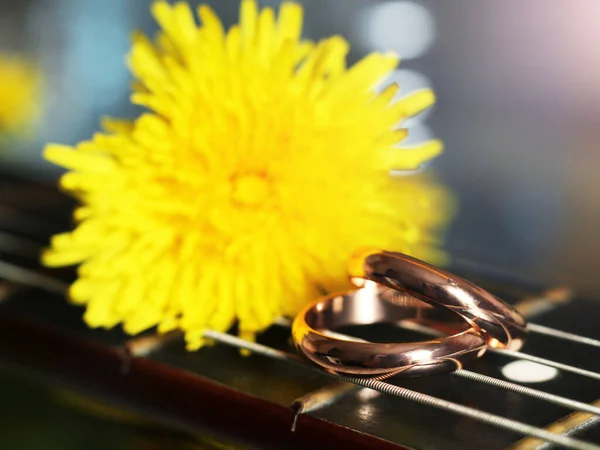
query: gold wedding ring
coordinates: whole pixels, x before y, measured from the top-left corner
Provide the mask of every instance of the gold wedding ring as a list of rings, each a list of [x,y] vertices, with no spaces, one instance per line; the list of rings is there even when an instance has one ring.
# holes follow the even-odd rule
[[[515,309],[485,290],[455,275],[422,261],[400,253],[382,250],[364,250],[356,253],[349,263],[349,275],[357,286],[361,286],[365,280],[370,280],[399,291],[408,293],[432,305],[448,308],[460,315],[480,331],[485,336],[487,346],[517,351],[522,347],[526,333],[526,321]]]
[[[330,372],[348,375],[384,378],[394,376],[423,376],[450,372],[462,368],[466,361],[482,356],[487,347],[517,350],[522,347],[526,333],[526,323],[523,317],[510,306],[483,289],[463,279],[429,264],[400,253],[381,250],[360,251],[350,260],[349,273],[358,290],[324,296],[308,306],[296,316],[292,328],[293,341],[300,352],[307,358]],[[367,325],[382,322],[417,324],[444,335],[438,338],[419,342],[367,342],[339,334],[334,330],[351,325]]]

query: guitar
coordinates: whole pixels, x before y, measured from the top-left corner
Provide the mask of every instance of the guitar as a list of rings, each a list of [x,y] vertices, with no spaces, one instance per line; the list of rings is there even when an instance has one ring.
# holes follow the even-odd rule
[[[0,432],[16,447],[26,437],[7,433],[14,424],[43,436],[44,425],[36,425],[36,420],[51,424],[56,421],[69,426],[58,446],[67,450],[74,441],[129,449],[230,448],[462,449],[494,449],[600,448],[600,357],[599,303],[578,296],[567,287],[543,287],[484,266],[454,258],[452,271],[473,281],[516,306],[533,323],[523,353],[490,352],[467,367],[449,375],[358,384],[332,377],[298,357],[290,341],[289,322],[283,320],[260,336],[256,345],[249,344],[232,334],[213,333],[207,336],[213,344],[196,352],[186,352],[181,336],[147,333],[132,338],[115,329],[110,331],[89,329],[82,321],[82,309],[65,301],[65,290],[75,274],[67,270],[49,270],[39,266],[38,254],[51,235],[68,228],[73,204],[52,186],[4,175],[0,177],[0,376],[0,394],[11,419],[0,424]],[[424,330],[388,325],[345,331],[368,339],[421,340]],[[34,410],[55,411],[43,419],[35,417]],[[251,350],[251,356],[240,356],[242,347]]]

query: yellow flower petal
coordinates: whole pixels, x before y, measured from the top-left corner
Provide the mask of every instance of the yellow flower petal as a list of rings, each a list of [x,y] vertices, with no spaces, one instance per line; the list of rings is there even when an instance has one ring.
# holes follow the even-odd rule
[[[104,173],[112,171],[115,166],[113,161],[101,155],[100,156],[82,152],[78,152],[74,149],[70,147],[61,145],[49,145],[44,150],[44,157],[49,161],[68,169],[94,173]]]
[[[411,117],[423,111],[435,103],[435,95],[431,89],[424,89],[413,93],[395,103],[392,107],[393,110],[398,113],[401,117],[406,118]]]
[[[44,154],[47,159],[68,170],[60,185],[79,200],[74,230],[55,236],[42,259],[49,266],[80,264],[70,295],[73,302],[86,305],[85,321],[92,327],[110,327],[119,324],[131,335],[156,326],[160,332],[183,330],[190,351],[207,343],[202,334],[209,328],[225,331],[237,322],[242,337],[252,339],[281,315],[292,315],[323,292],[351,288],[345,265],[355,249],[367,246],[395,249],[420,257],[439,258],[434,244],[452,209],[447,191],[422,174],[399,177],[391,176],[390,169],[412,170],[439,153],[442,146],[436,141],[418,148],[398,149],[407,132],[401,128],[404,119],[431,105],[435,96],[426,90],[392,103],[399,86],[378,90],[380,81],[397,66],[397,56],[374,53],[348,68],[345,60],[350,47],[342,37],[335,36],[318,42],[301,41],[302,9],[298,4],[283,2],[277,17],[269,7],[259,11],[255,0],[242,0],[239,24],[225,31],[219,19],[207,5],[198,7],[199,26],[186,3],[155,2],[151,10],[162,28],[155,42],[135,33],[128,63],[136,81],[130,100],[148,109],[133,121],[104,121],[104,131],[73,147],[49,144]]]
[[[39,116],[41,111],[42,89],[42,76],[38,67],[25,56],[4,54],[0,54],[0,136],[17,135],[24,135]]]
[[[432,140],[415,147],[404,147],[395,152],[394,157],[395,161],[391,164],[394,170],[414,170],[420,167],[424,163],[431,160],[443,152],[443,143],[438,140]]]
[[[301,6],[295,3],[287,2],[282,2],[279,12],[279,17],[276,31],[275,42],[275,48],[281,48],[285,42],[296,44],[300,37],[302,29],[303,13]]]

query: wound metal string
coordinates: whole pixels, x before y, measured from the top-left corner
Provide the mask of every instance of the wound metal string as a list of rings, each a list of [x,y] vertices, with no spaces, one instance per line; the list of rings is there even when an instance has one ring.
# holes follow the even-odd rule
[[[207,329],[204,336],[219,342],[275,359],[292,363],[340,380],[348,382],[411,401],[477,420],[488,424],[524,435],[532,436],[550,442],[561,445],[566,448],[582,450],[600,450],[600,446],[558,434],[527,424],[497,415],[459,404],[377,380],[329,374],[321,369],[308,364],[302,359],[295,355],[260,344],[246,341],[231,335]]]
[[[519,433],[529,435],[570,448],[593,449],[600,449],[599,446],[552,433],[530,425],[437,398],[389,384],[382,381],[341,377],[336,377],[364,387],[369,387],[384,392],[461,415],[469,417]],[[453,373],[457,376],[540,399],[572,409],[596,414],[600,412],[597,407],[573,400],[472,372],[461,370]],[[35,286],[55,293],[64,294],[68,288],[68,284],[52,277],[48,277],[30,270],[0,260],[0,276],[12,281]],[[206,336],[222,343],[249,350],[258,354],[296,364],[305,367],[309,367],[302,358],[255,343],[251,343],[229,335],[207,330]],[[489,350],[513,358],[521,358],[599,380],[599,373],[518,352],[494,349]],[[543,327],[544,331],[552,330],[553,336],[565,339],[564,332]],[[277,324],[289,327],[291,323],[288,319],[280,319]]]
[[[467,370],[461,369],[453,372],[449,375],[455,376],[509,391],[541,400],[561,406],[572,410],[585,412],[597,415],[600,415],[600,407],[546,392],[536,389],[524,386]],[[354,338],[354,337],[338,333],[328,331],[326,334],[336,338],[348,340],[348,339],[363,342],[369,342],[362,339]],[[290,322],[283,320],[279,320],[277,324],[285,326]]]

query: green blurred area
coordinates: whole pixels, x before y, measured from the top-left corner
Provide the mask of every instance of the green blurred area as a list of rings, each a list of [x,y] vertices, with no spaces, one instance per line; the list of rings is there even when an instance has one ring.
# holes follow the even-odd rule
[[[214,438],[199,435],[191,436],[182,431],[174,430],[125,410],[98,401],[69,390],[55,389],[49,386],[8,367],[0,366],[0,449],[5,450],[212,450],[238,449],[242,447],[220,441]]]
[[[94,450],[111,450],[130,449],[134,438],[125,425],[88,414],[80,409],[75,409],[60,399],[60,394],[56,391],[52,391],[36,382],[6,368],[0,368],[0,398],[2,419],[0,423],[1,448],[8,450],[79,450],[83,449]]]

